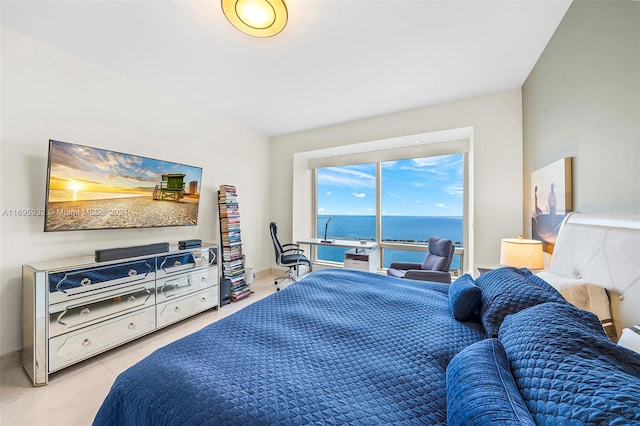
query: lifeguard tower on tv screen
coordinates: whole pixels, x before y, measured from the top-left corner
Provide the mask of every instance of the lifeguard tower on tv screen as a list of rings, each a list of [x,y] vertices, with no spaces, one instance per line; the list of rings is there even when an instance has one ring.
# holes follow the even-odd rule
[[[153,197],[154,200],[167,200],[178,201],[184,197],[185,191],[185,184],[184,182],[185,174],[163,174],[161,183],[154,188]]]

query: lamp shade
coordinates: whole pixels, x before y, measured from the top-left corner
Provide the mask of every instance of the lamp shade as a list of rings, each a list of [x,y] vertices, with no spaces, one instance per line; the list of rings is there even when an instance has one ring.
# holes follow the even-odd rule
[[[286,25],[288,18],[288,14],[286,5],[283,0],[222,0],[221,3],[223,12],[228,21],[239,30],[249,35],[256,37],[270,37],[275,35],[282,31]]]
[[[532,240],[520,238],[501,239],[501,244],[500,265],[532,269],[544,269],[544,264],[542,242],[537,240]]]

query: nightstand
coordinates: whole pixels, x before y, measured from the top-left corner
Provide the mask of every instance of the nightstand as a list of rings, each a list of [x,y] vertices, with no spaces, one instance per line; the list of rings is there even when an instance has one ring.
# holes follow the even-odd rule
[[[481,275],[487,272],[491,271],[498,268],[495,267],[478,267],[476,268]]]

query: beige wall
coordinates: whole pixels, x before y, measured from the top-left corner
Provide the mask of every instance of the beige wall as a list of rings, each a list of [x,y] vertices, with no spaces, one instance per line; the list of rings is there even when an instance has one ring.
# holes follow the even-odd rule
[[[524,191],[525,195],[524,226],[530,234],[531,189],[530,176],[532,171],[565,157],[573,157],[574,210],[584,212],[640,212],[640,2],[622,1],[574,1],[523,86],[524,170]]]
[[[0,209],[44,208],[48,142],[50,138],[203,167],[203,179],[199,223],[197,227],[129,230],[56,232],[43,233],[43,217],[0,217],[0,355],[21,348],[21,264],[84,255],[92,255],[96,249],[164,242],[176,243],[180,240],[194,238],[210,241],[219,241],[216,198],[219,184],[235,184],[238,188],[241,205],[244,246],[248,264],[258,271],[270,268],[273,258],[267,228],[270,205],[270,171],[268,138],[206,113],[196,108],[8,29],[2,28],[2,88],[0,182]]]
[[[469,253],[465,254],[474,265],[498,265],[500,238],[513,237],[522,233],[522,130],[521,92],[519,88],[494,94],[344,124],[276,138],[272,142],[272,173],[273,198],[272,219],[278,222],[281,238],[291,240],[309,236],[312,215],[310,199],[311,183],[301,159],[294,160],[295,154],[327,148],[424,133],[445,131],[450,129],[471,128],[470,156],[473,190],[474,195],[470,201],[472,240],[466,242]]]

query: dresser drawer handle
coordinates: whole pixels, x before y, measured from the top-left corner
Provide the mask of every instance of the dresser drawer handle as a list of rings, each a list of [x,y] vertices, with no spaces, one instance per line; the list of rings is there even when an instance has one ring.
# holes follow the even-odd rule
[[[159,269],[160,269],[167,274],[171,274],[177,272],[182,272],[183,268],[179,271],[170,271],[166,269],[170,264],[172,257],[169,256],[164,258],[164,259],[160,265]],[[186,259],[186,265],[190,266],[192,269],[196,267],[196,262],[193,253],[188,253],[191,258],[192,262]],[[174,260],[172,267],[178,267],[184,264],[179,260]]]
[[[178,313],[179,311],[180,313],[180,308],[179,306],[175,306],[174,308],[174,312]]]
[[[80,312],[80,316],[84,317],[88,316],[91,312],[89,308],[83,308]]]
[[[128,302],[132,303],[136,301],[136,297],[132,295],[127,299],[128,301]]]
[[[206,297],[202,297],[201,300],[202,303],[206,303],[207,302],[207,298]]]
[[[207,278],[206,276],[201,276],[201,280],[202,282],[206,282]]]
[[[83,278],[80,282],[80,283],[82,286],[86,286],[91,284],[91,280],[90,279],[85,277],[86,278]]]
[[[132,277],[137,275],[138,271],[134,269],[130,269],[128,272],[128,275]]]
[[[90,339],[87,338],[82,341],[82,345],[83,347],[87,347],[91,346],[92,343]]]
[[[137,327],[136,326],[135,323],[131,322],[128,326],[128,329],[133,330]]]

